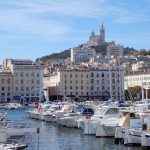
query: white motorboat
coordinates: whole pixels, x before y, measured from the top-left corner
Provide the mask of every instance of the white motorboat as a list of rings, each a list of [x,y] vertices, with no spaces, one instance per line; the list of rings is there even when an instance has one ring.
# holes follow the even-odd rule
[[[94,113],[94,108],[92,106],[86,105],[75,105],[73,111],[71,113],[67,113],[65,114],[57,120],[58,123],[67,127],[75,128],[79,128],[81,127],[80,125],[80,121],[85,120],[86,117],[88,116],[92,116]]]
[[[91,134],[93,135],[94,134],[95,136],[97,131],[97,137],[100,136],[101,136],[98,128],[100,128],[101,125],[104,120],[111,118],[118,118],[120,115],[121,114],[119,110],[121,109],[120,107],[112,106],[103,106],[103,107],[96,109],[95,114],[91,117],[92,118],[84,122],[84,134]]]
[[[130,145],[132,144],[132,141],[130,141],[130,136],[134,137],[132,133],[131,135],[132,129],[134,133],[137,131],[137,136],[135,134],[135,138],[136,136],[137,138],[139,134],[138,130],[135,130],[136,129],[142,128],[142,119],[138,113],[140,110],[136,108],[132,108],[132,106],[130,109],[122,110],[121,113],[122,111],[122,116],[120,120],[119,124],[116,128],[115,133],[115,143],[117,144],[121,141],[123,144],[123,140],[125,145],[131,144]]]
[[[150,111],[146,111],[141,115],[144,116],[146,118],[144,123],[143,128],[141,135],[141,145],[143,149],[150,149]]]
[[[14,144],[15,143],[11,144],[7,144],[4,143],[0,144],[0,150],[24,150],[29,146],[26,144],[22,144],[18,143]]]

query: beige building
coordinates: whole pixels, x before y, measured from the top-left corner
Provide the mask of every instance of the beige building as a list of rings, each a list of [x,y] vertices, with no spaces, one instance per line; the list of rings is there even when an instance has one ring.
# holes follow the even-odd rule
[[[108,45],[107,48],[107,57],[109,58],[113,56],[114,57],[122,57],[124,54],[124,47],[123,46],[118,44],[117,46],[115,43],[112,43]]]
[[[43,66],[36,64],[31,60],[13,59],[6,59],[4,62],[4,67],[9,68],[12,74],[12,91],[13,99],[26,99],[27,101],[32,100],[36,100],[40,99],[42,90],[43,88]]]
[[[12,90],[13,92],[12,84],[13,80],[13,76],[10,70],[6,69],[1,69],[0,72],[0,102],[8,102],[12,100],[13,96],[12,94],[13,94]]]
[[[62,98],[64,96],[80,98],[83,97],[90,99],[96,98],[99,99],[108,99],[110,98],[115,99],[124,98],[124,70],[122,69],[119,71],[113,68],[109,69],[108,67],[71,67],[69,68],[58,69],[57,74],[44,76],[44,87],[45,87],[50,90],[49,91],[48,96],[49,94],[49,98],[54,97],[56,98],[58,96]]]

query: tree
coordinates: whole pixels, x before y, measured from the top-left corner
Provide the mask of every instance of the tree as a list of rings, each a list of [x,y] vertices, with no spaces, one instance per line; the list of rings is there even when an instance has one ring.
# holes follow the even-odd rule
[[[137,94],[141,93],[141,87],[140,86],[137,86],[133,87],[129,87],[128,90],[130,93],[131,91],[132,97],[137,97]]]
[[[138,53],[138,54],[143,56],[147,56],[149,52],[147,50],[143,49],[141,49]]]

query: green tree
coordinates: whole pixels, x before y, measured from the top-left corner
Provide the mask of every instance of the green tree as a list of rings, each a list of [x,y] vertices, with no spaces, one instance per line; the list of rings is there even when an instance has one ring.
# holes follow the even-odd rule
[[[133,87],[129,87],[128,90],[130,93],[131,91],[132,97],[136,97],[137,95],[137,94],[141,93],[141,87],[140,86],[137,86]]]
[[[147,50],[143,49],[141,49],[138,53],[138,54],[143,56],[147,56],[149,52]]]

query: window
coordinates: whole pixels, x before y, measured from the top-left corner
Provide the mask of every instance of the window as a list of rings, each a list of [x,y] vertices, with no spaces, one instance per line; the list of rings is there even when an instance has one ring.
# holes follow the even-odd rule
[[[21,80],[21,84],[25,83],[23,82],[25,81]]]
[[[12,88],[8,87],[8,91],[10,91],[10,89]]]
[[[7,81],[8,85],[10,83],[10,79],[8,79]]]
[[[97,77],[99,77],[99,74],[97,74]]]
[[[94,90],[94,88],[95,87],[91,86],[91,90]]]
[[[115,73],[112,73],[112,77],[115,77]]]
[[[91,76],[92,77],[94,77],[94,73],[92,71]]]
[[[72,82],[73,81],[70,81],[70,85]]]
[[[94,79],[91,79],[91,83],[94,83]]]
[[[34,79],[32,79],[31,82],[31,84],[34,84]]]
[[[77,85],[76,87],[76,91],[78,89]]]
[[[1,91],[4,91],[4,87],[0,88],[3,90]]]
[[[81,74],[81,78],[83,78],[83,74]]]
[[[10,96],[10,93],[7,93],[7,96]]]
[[[29,87],[26,87],[26,91],[29,91]]]
[[[72,78],[72,74],[70,74],[70,78]]]
[[[18,73],[15,73],[15,77],[18,77]]]
[[[81,86],[81,90],[83,90],[83,86]]]
[[[18,87],[15,87],[15,91],[18,91]]]
[[[102,77],[104,77],[104,73],[102,73]]]
[[[37,77],[40,77],[40,75],[41,74],[37,73]]]
[[[113,78],[112,83],[115,83],[115,79],[114,80]]]
[[[40,82],[41,81],[37,80],[37,84],[40,84]]]
[[[21,71],[21,77],[23,77],[23,73]]]
[[[5,93],[1,93],[1,96],[5,96]]]
[[[75,77],[77,78],[78,77],[77,73]]]
[[[70,86],[70,89],[72,89],[72,86]]]

